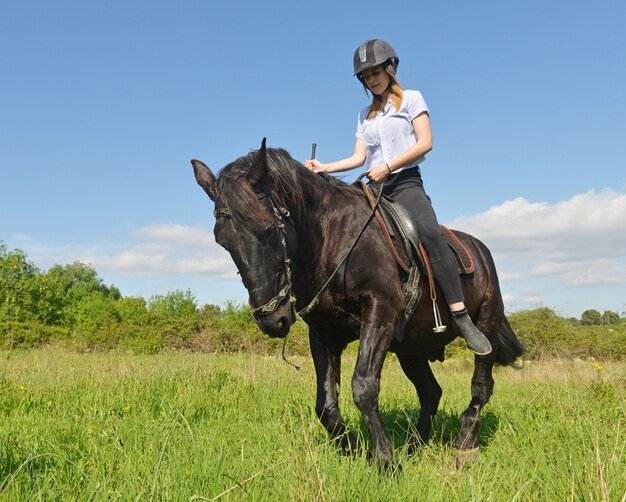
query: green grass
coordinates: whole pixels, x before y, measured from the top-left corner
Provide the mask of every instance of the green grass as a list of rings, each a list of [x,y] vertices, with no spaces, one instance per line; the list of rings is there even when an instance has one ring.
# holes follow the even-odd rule
[[[434,438],[417,457],[406,457],[408,435],[419,410],[414,391],[391,356],[382,375],[381,412],[404,470],[397,476],[381,473],[363,455],[353,458],[339,455],[314,414],[315,387],[312,363],[306,358],[295,358],[303,371],[297,372],[276,358],[248,354],[230,355],[170,354],[136,356],[117,353],[81,354],[49,347],[39,350],[0,352],[0,500],[323,500],[327,501],[380,500],[494,500],[626,500],[626,459],[625,408],[626,369],[623,363],[549,361],[532,363],[519,370],[503,367],[495,370],[496,388],[491,402],[483,412],[480,434],[481,457],[461,471],[455,468],[454,438],[459,426],[459,416],[468,404],[471,366],[466,360],[433,365],[445,393],[434,425]],[[350,396],[349,384],[354,358],[344,363],[341,405],[351,429],[363,435],[365,428]]]

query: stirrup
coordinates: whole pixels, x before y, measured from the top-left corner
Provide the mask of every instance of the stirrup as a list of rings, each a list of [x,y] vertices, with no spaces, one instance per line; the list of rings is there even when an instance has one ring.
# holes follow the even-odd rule
[[[438,333],[442,333],[446,331],[447,330],[447,326],[442,323],[439,309],[435,298],[432,300],[433,304],[433,310],[435,322],[435,327],[433,328],[433,332]]]

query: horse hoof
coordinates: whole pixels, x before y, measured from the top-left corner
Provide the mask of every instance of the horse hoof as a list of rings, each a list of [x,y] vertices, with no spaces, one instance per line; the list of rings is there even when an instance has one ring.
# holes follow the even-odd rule
[[[466,463],[470,463],[478,459],[479,455],[479,447],[475,447],[470,449],[457,449],[456,462],[456,466],[458,469],[462,469]]]
[[[340,447],[341,454],[348,456],[358,456],[362,450],[362,446],[360,442],[351,432],[348,431],[343,434],[337,438],[337,442]]]

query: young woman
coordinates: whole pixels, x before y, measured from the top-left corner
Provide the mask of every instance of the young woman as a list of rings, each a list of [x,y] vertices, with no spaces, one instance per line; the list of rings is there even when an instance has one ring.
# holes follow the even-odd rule
[[[383,193],[405,207],[413,217],[422,242],[429,255],[434,273],[452,313],[451,317],[459,333],[466,341],[468,348],[478,355],[488,355],[492,349],[489,341],[474,325],[466,310],[455,259],[441,231],[429,198],[425,193],[419,167],[432,147],[432,138],[428,109],[420,92],[415,90],[403,90],[395,77],[399,59],[391,46],[383,40],[373,39],[364,43],[354,52],[354,73],[366,90],[373,94],[372,103],[359,113],[353,156],[331,163],[322,163],[317,160],[305,160],[304,165],[315,173],[332,173],[350,170],[366,164],[366,174],[371,182],[379,183],[385,181]]]

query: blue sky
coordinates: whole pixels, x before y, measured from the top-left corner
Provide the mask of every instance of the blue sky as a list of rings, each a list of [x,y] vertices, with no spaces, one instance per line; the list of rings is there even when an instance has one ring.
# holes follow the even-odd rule
[[[150,296],[177,289],[190,289],[201,303],[245,302],[247,296],[226,253],[216,246],[212,236],[212,204],[196,184],[188,160],[199,157],[215,170],[260,145],[262,137],[303,161],[316,141],[319,160],[334,160],[351,154],[357,113],[368,101],[351,71],[352,52],[365,38],[386,38],[400,55],[399,79],[405,88],[421,89],[430,108],[435,147],[422,167],[426,186],[441,222],[474,234],[490,246],[497,263],[508,310],[548,306],[565,315],[579,316],[584,309],[626,311],[626,39],[624,2],[531,1],[521,2],[340,2],[158,1],[0,1],[0,239],[10,248],[21,248],[39,268],[81,260],[92,264],[106,282],[117,285],[124,295]]]

